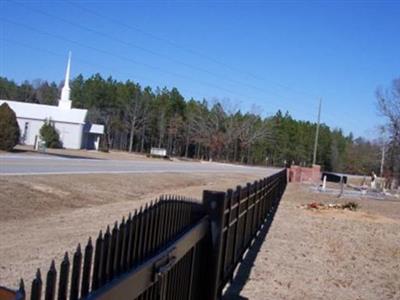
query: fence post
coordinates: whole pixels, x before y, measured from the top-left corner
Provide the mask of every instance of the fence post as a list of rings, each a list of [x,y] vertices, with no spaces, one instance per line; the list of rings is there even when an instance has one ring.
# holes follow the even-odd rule
[[[225,192],[205,191],[203,193],[203,205],[210,218],[211,236],[211,244],[212,258],[210,270],[210,275],[208,276],[209,284],[207,299],[212,300],[220,299],[222,292],[220,288],[222,252],[223,242],[223,232],[222,234],[224,223],[224,212],[226,204],[226,196]]]

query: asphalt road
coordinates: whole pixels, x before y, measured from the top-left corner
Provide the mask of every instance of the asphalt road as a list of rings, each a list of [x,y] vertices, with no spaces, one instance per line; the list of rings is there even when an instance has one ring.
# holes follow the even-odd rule
[[[42,155],[6,154],[0,156],[0,176],[23,175],[41,175],[64,174],[107,174],[130,173],[172,173],[176,172],[183,173],[224,173],[228,172],[247,173],[258,173],[268,175],[276,172],[279,170],[272,168],[252,167],[232,165],[228,164],[212,163],[165,161],[147,160],[149,161],[109,160],[74,158],[70,158]]]

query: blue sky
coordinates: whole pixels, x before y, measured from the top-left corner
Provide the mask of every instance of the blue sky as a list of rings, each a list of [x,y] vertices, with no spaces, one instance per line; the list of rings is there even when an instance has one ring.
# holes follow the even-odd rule
[[[372,138],[377,137],[376,127],[385,121],[377,114],[374,94],[378,86],[388,87],[393,79],[400,76],[400,1],[226,1],[0,1],[0,76],[5,76],[18,82],[40,78],[57,82],[63,79],[68,50],[72,51],[72,76],[82,73],[86,77],[97,72],[121,80],[131,79],[143,85],[177,87],[186,98],[217,99],[243,110],[258,111],[264,116],[275,113],[278,109],[287,110],[296,118],[315,121],[319,97],[323,102],[321,120],[332,127],[341,127],[345,132]]]

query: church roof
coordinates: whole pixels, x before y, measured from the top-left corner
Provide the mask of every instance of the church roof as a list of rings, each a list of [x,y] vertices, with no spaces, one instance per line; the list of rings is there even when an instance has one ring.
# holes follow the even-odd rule
[[[39,104],[22,102],[5,100],[0,100],[0,105],[6,102],[10,107],[16,114],[18,118],[34,119],[39,120],[51,119],[53,121],[69,123],[84,124],[87,112],[87,109],[75,109],[77,108],[66,109],[55,106]]]

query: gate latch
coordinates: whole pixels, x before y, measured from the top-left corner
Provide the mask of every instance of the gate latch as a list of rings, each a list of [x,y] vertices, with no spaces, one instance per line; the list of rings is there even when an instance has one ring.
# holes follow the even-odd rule
[[[164,256],[154,264],[154,273],[153,280],[156,281],[165,276],[168,271],[174,266],[176,262],[176,258],[174,254],[173,253],[175,249],[176,248],[173,248]]]

